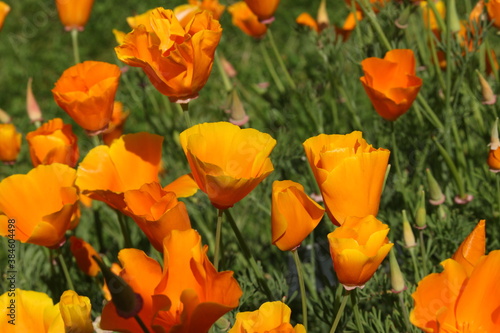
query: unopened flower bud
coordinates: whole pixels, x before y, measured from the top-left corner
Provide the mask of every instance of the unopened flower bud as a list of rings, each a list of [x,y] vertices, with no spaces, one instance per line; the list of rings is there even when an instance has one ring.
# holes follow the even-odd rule
[[[481,86],[483,99],[482,103],[486,105],[491,105],[496,103],[497,98],[487,80],[482,76],[480,72],[476,70]]]
[[[446,198],[441,189],[435,178],[433,176],[430,170],[427,167],[426,172],[427,180],[429,188],[429,193],[430,197],[429,202],[433,205],[438,205],[442,204],[445,200]]]
[[[411,12],[411,8],[412,6],[408,5],[410,6],[406,6],[399,16],[395,22],[395,24],[398,28],[402,29],[406,29],[408,27],[408,23]]]
[[[500,143],[498,131],[498,118],[497,118],[491,130],[491,141],[489,145],[490,149],[487,162],[491,172],[495,173],[500,172]]]
[[[8,114],[2,109],[0,109],[0,123],[7,124],[11,123],[12,119],[9,114]]]
[[[407,215],[405,210],[402,211],[403,219],[403,234],[405,245],[408,248],[412,248],[416,246],[417,246],[412,228],[407,218]]]
[[[398,263],[394,252],[396,250],[392,249],[389,254],[390,258],[391,281],[391,284],[393,293],[399,293],[403,291],[407,288],[405,284],[404,278]]]
[[[121,318],[130,318],[136,316],[141,310],[143,305],[143,301],[141,296],[133,291],[133,289],[127,284],[123,278],[115,274],[97,257],[93,255],[93,258],[99,266],[102,272],[118,314]]]
[[[230,97],[231,102],[230,103],[229,109],[230,113],[230,117],[229,121],[233,124],[239,126],[241,126],[245,124],[249,121],[249,118],[245,111],[244,107],[240,99],[236,90],[237,89],[233,89],[233,90]]]
[[[460,31],[460,22],[458,14],[456,8],[455,0],[449,0],[448,5],[446,12],[447,15],[450,15],[450,26],[449,28],[452,33],[456,33]]]
[[[27,96],[26,100],[27,112],[31,122],[37,124],[38,128],[40,124],[43,120],[42,117],[42,113],[40,108],[33,93],[32,88],[32,78],[29,78],[27,88]]]
[[[326,0],[321,0],[317,15],[317,20],[319,31],[320,31],[329,26],[330,22],[329,23],[328,13],[326,9]]]
[[[418,206],[416,211],[415,220],[417,227],[417,228],[422,229],[426,228],[426,216],[425,197],[425,193],[423,189],[420,189],[419,192],[418,197],[419,195],[419,201]]]

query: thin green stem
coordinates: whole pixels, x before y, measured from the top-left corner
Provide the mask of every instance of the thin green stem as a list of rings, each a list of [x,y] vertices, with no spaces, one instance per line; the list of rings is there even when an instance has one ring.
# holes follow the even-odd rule
[[[364,333],[364,330],[361,321],[361,317],[357,300],[357,289],[354,289],[351,293],[351,302],[353,310],[358,333]]]
[[[411,325],[409,321],[409,315],[408,310],[405,304],[404,299],[404,291],[403,291],[399,293],[398,292],[398,296],[401,307],[403,314],[406,330],[407,332],[411,332]]]
[[[407,195],[406,189],[403,183],[403,175],[400,164],[399,163],[399,153],[397,145],[396,135],[395,124],[394,122],[391,122],[391,130],[392,150],[392,154],[394,158],[394,162],[398,179],[398,189],[401,193],[403,196],[404,202],[406,207],[409,208],[409,204],[410,202],[407,196]]]
[[[218,209],[217,212],[216,234],[215,242],[214,257],[214,266],[216,270],[217,271],[218,271],[220,259],[221,238],[222,228],[222,217],[224,210],[222,209]]]
[[[58,261],[60,265],[64,275],[67,282],[68,288],[71,290],[75,290],[74,285],[73,283],[66,264],[62,253],[59,249],[59,252],[57,256]]]
[[[330,333],[335,333],[337,327],[344,312],[345,307],[349,298],[349,292],[345,292],[345,293],[342,297],[340,306],[333,323],[331,328]]]
[[[422,266],[422,276],[426,276],[427,274],[427,255],[424,240],[424,229],[420,229],[419,231],[420,245],[421,252]]]
[[[116,212],[121,231],[123,235],[124,239],[124,248],[132,248],[132,244],[130,236],[130,231],[127,225],[125,218],[123,214],[117,210],[115,210]]]
[[[280,53],[276,45],[275,40],[273,36],[272,30],[268,27],[267,34],[271,47],[276,58],[279,64],[279,65],[284,73],[285,77],[289,84],[292,89],[296,90],[296,86],[294,82],[289,73],[289,72],[284,63]]]
[[[387,50],[388,51],[392,50],[392,47],[377,19],[376,15],[373,10],[371,6],[367,1],[368,0],[357,0],[363,10],[363,11],[365,15],[368,19],[370,23],[375,30],[378,35],[380,40]]]
[[[193,125],[192,124],[189,113],[189,104],[187,103],[175,103],[178,110],[182,113],[183,113],[185,121],[187,128],[189,128]]]
[[[450,156],[444,147],[433,137],[432,139],[436,145],[438,149],[439,150],[452,174],[458,188],[460,198],[466,198],[466,194],[464,185],[463,180],[458,170],[455,165]]]
[[[139,316],[140,315],[135,315],[134,317],[141,328],[144,332],[145,333],[150,333],[147,327]]]
[[[421,94],[417,94],[417,100],[423,108],[425,112],[424,111],[424,116],[432,123],[435,128],[442,132],[444,130],[444,126],[432,109],[430,107],[427,102]]]
[[[284,86],[275,69],[270,59],[270,57],[266,48],[264,44],[261,42],[259,44],[264,62],[278,89],[280,93],[283,93],[285,90]]]
[[[75,64],[79,64],[80,62],[80,58],[78,40],[78,33],[79,33],[78,29],[75,28],[71,30],[72,45],[73,49],[73,53]]]
[[[229,93],[233,88],[233,87],[227,74],[223,67],[223,65],[219,55],[220,51],[216,51],[214,56],[216,65],[223,82],[226,92]]]
[[[300,259],[298,253],[297,249],[290,251],[292,252],[295,263],[296,266],[300,289],[302,306],[303,324],[305,328],[305,329],[307,333],[308,328],[307,311],[307,296],[306,294],[304,281],[303,270]]]
[[[236,223],[229,210],[227,208],[224,212],[233,231],[237,239],[244,256],[247,259],[259,282],[269,300],[273,299],[272,293],[264,277],[262,272],[259,268],[251,252],[250,251],[248,246]]]
[[[417,283],[421,280],[419,268],[415,254],[415,247],[409,249],[409,251],[411,256],[414,269],[414,275],[415,283]]]

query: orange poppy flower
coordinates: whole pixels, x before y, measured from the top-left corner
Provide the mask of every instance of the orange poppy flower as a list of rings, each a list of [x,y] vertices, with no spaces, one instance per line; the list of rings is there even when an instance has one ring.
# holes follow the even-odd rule
[[[218,0],[188,0],[188,4],[182,5],[175,7],[173,11],[182,26],[185,27],[194,16],[195,13],[199,11],[205,10],[210,12],[215,20],[219,20],[225,8],[225,5],[220,4]]]
[[[142,186],[137,190],[129,190],[124,193],[124,199],[126,206],[123,212],[133,218],[152,244],[159,252],[163,252],[163,239],[173,230],[186,230],[191,228],[190,222],[186,207],[184,203],[177,200],[176,194],[172,192],[167,192],[162,189],[160,184],[156,183],[149,183]]]
[[[425,331],[438,333],[451,332],[500,332],[500,320],[498,320],[498,310],[500,306],[500,289],[497,282],[500,278],[500,250],[493,251],[486,255],[480,253],[484,245],[483,232],[484,225],[481,221],[478,226],[461,245],[454,257],[461,253],[457,260],[451,258],[442,262],[443,272],[430,274],[420,281],[416,290],[412,295],[414,302],[414,308],[410,315],[411,323]],[[465,261],[461,259],[465,249],[470,246],[474,247],[469,254],[465,256]]]
[[[76,123],[89,132],[98,132],[106,129],[111,119],[115,95],[118,87],[119,79],[121,73],[119,67],[115,65],[107,63],[95,61],[86,61],[69,68],[64,71],[52,90],[53,95],[56,102]]]
[[[232,17],[232,23],[238,27],[246,34],[252,37],[256,38],[260,38],[264,36],[267,31],[267,26],[259,21],[257,16],[251,11],[246,3],[242,1],[235,3],[227,8]]]
[[[201,237],[194,229],[182,231],[175,230],[164,239],[164,258],[163,273],[160,265],[141,251],[134,249],[127,249],[120,251],[119,258],[123,268],[120,275],[133,289],[137,293],[141,295],[144,303],[142,309],[138,314],[149,329],[153,331],[152,326],[160,326],[164,331],[185,333],[192,332],[206,332],[218,318],[237,306],[242,292],[231,271],[217,273],[205,254],[208,248],[201,246]],[[110,302],[105,307],[102,314],[101,328],[111,330],[138,332],[143,331],[133,318],[127,319],[117,316],[114,304]]]
[[[103,135],[103,140],[106,145],[110,146],[112,142],[120,137],[123,133],[123,129],[126,121],[130,113],[129,111],[123,111],[123,105],[121,102],[115,101],[113,106],[113,110],[111,119],[106,130],[102,133]]]
[[[7,164],[11,164],[15,163],[21,148],[21,144],[22,136],[20,132],[19,134],[13,124],[0,124],[0,161],[1,161]]]
[[[17,174],[3,179],[0,185],[0,212],[4,212],[0,216],[0,235],[9,236],[8,221],[15,220],[15,239],[25,242],[50,247],[58,247],[64,239],[65,233],[70,227],[71,220],[78,206],[78,199],[77,188],[74,186],[76,171],[66,165],[56,163],[49,165],[40,165],[25,175]]]
[[[70,242],[70,249],[72,253],[76,260],[78,266],[85,274],[93,277],[97,275],[100,269],[96,262],[92,258],[93,256],[100,257],[96,250],[88,243],[81,239],[74,236],[71,236],[69,240]]]
[[[180,142],[189,163],[193,177],[202,191],[206,193],[214,206],[219,209],[225,209],[229,208],[242,199],[250,192],[266,177],[274,170],[269,155],[276,144],[275,140],[267,134],[253,129],[244,129],[227,122],[219,122],[215,123],[205,123],[194,126],[180,133]]]
[[[286,180],[284,181],[277,181],[273,182],[272,193],[271,225],[272,229],[272,243],[278,247],[281,251],[288,251],[297,248],[306,237],[311,233],[321,220],[324,214],[324,209],[308,196],[304,193],[304,189],[302,185],[292,181]]]
[[[303,12],[296,18],[296,23],[302,25],[310,27],[313,30],[319,33],[321,31],[319,27],[318,23],[309,13]]]
[[[59,15],[60,21],[64,26],[66,31],[69,31],[73,29],[77,29],[83,31],[84,27],[89,19],[93,4],[95,0],[56,0],[56,4]]]
[[[83,193],[94,199],[102,201],[116,209],[122,210],[126,206],[123,193],[129,190],[138,189],[145,183],[158,182],[158,173],[160,168],[163,137],[145,132],[124,135],[112,143],[110,147],[103,145],[91,149],[78,167],[76,184]]]
[[[196,182],[191,174],[187,174],[179,177],[169,184],[164,187],[164,191],[170,192],[174,192],[177,198],[188,197],[192,196],[197,192],[199,188]]]
[[[273,302],[267,302],[261,305],[258,310],[251,312],[241,312],[236,315],[236,320],[234,325],[228,333],[247,333],[251,332],[256,333],[272,332],[289,333],[306,333],[305,327],[298,323],[294,328],[290,323],[291,309],[284,303],[280,301],[275,301]]]
[[[381,193],[389,158],[390,152],[384,148],[375,149],[364,140],[361,132],[356,131],[346,135],[329,135],[323,134],[306,140],[303,144],[306,155],[325,202],[326,210],[332,222],[337,225],[341,225],[347,217],[352,216],[362,217],[369,215],[376,215],[378,211]]]
[[[61,296],[58,305],[61,316],[64,323],[64,331],[67,332],[90,333],[94,332],[93,324],[91,320],[91,307],[90,298],[83,296],[79,296],[74,290],[66,290]]]
[[[356,26],[356,22],[362,21],[363,17],[363,13],[360,11],[356,11],[356,16],[351,12],[349,13],[342,26],[343,27],[337,27],[336,25],[335,29],[337,36],[341,36],[343,41],[346,41],[349,37],[351,33],[355,28]]]
[[[423,81],[415,75],[415,60],[413,51],[397,49],[387,52],[383,59],[373,57],[363,60],[361,64],[365,75],[360,79],[366,92],[378,114],[387,120],[394,121],[408,110],[417,96]]]
[[[79,158],[78,137],[72,132],[72,126],[68,124],[64,124],[62,119],[56,118],[44,124],[34,131],[27,133],[26,138],[28,143],[32,163],[34,167],[43,164],[62,163],[74,168],[77,163]]]
[[[348,218],[343,224],[328,235],[330,247],[330,253],[333,261],[334,269],[337,275],[339,281],[348,291],[357,287],[363,288],[365,284],[373,275],[385,257],[386,257],[393,245],[386,237],[389,231],[389,227],[385,224],[378,220],[372,215],[363,218],[355,217]]]
[[[0,1],[0,30],[2,29],[6,16],[7,16],[11,9],[9,5],[2,1]]]
[[[245,0],[245,1],[250,9],[258,18],[262,23],[271,23],[274,19],[274,14],[281,0]]]
[[[128,65],[142,68],[154,86],[163,94],[169,97],[172,102],[185,103],[196,97],[207,81],[211,71],[215,50],[219,42],[222,33],[222,29],[218,21],[213,19],[210,13],[206,11],[197,12],[186,27],[182,27],[178,20],[172,11],[161,8],[156,8],[150,14],[150,19],[152,23],[152,31],[148,31],[146,27],[141,25],[125,36],[122,44],[114,48],[119,59]]]
[[[489,18],[492,22],[495,27],[499,29],[500,29],[500,0],[489,0],[486,4],[486,6]]]

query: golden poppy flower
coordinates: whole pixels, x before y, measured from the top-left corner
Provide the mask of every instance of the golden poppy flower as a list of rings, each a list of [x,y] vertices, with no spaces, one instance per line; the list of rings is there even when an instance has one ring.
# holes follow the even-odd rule
[[[172,11],[161,8],[156,8],[150,13],[151,27],[152,31],[148,31],[144,25],[140,25],[124,37],[123,43],[114,48],[119,59],[128,65],[135,67],[141,67],[152,83],[161,93],[169,97],[172,102],[185,103],[196,97],[207,81],[211,71],[215,50],[219,42],[222,33],[222,29],[218,21],[213,19],[210,13],[206,11],[197,12],[186,27],[182,27],[178,20]]]
[[[500,307],[500,289],[497,282],[500,278],[500,249],[479,257],[469,276],[466,268],[460,263],[452,259],[447,259],[441,263],[444,269],[442,273],[433,273],[427,276],[420,281],[416,290],[412,295],[414,302],[414,307],[410,314],[410,320],[412,324],[427,332],[443,333],[448,332],[500,332],[500,322],[497,311]]]
[[[126,121],[130,113],[129,111],[123,111],[123,104],[115,100],[113,108],[112,116],[107,129],[103,133],[103,140],[106,145],[110,146],[112,142],[120,137],[123,133],[123,129]]]
[[[380,198],[390,153],[386,148],[375,149],[364,140],[361,132],[356,131],[346,135],[330,135],[322,134],[307,140],[302,144],[316,180],[320,188],[325,204],[326,210],[332,222],[337,225],[341,225],[347,217],[352,216],[360,217],[377,214],[379,206]]]
[[[92,276],[96,276],[100,270],[99,266],[97,264],[93,259],[92,256],[100,257],[96,250],[88,243],[81,239],[74,236],[71,236],[69,240],[70,242],[70,249],[74,257],[79,268],[87,275]]]
[[[495,27],[500,29],[500,0],[489,0],[486,4],[486,6],[489,18],[492,22]]]
[[[184,28],[194,16],[195,13],[199,11],[205,10],[210,12],[215,20],[219,20],[225,8],[225,5],[220,4],[218,0],[188,0],[188,4],[182,5],[175,7],[173,11],[175,15]]]
[[[49,165],[40,165],[25,175],[17,174],[3,179],[0,185],[0,213],[0,235],[9,236],[8,225],[9,219],[15,219],[15,239],[25,242],[50,247],[58,247],[64,239],[65,233],[70,227],[71,220],[78,206],[78,198],[77,189],[74,184],[76,171],[66,165],[57,163]]]
[[[480,220],[479,222],[473,230],[465,239],[461,244],[452,257],[456,261],[464,267],[466,271],[469,277],[471,273],[478,260],[485,254],[486,240],[485,229],[486,225],[485,220]]]
[[[415,75],[415,58],[412,50],[404,49],[397,49],[387,52],[383,59],[373,57],[365,59],[361,62],[364,74],[360,79],[366,92],[378,114],[387,120],[394,121],[408,110],[417,96],[423,81]]]
[[[0,30],[2,29],[6,16],[7,16],[11,9],[9,5],[2,1],[0,1]]]
[[[252,12],[244,1],[240,1],[235,3],[228,7],[228,11],[232,17],[232,23],[238,27],[246,34],[252,37],[256,38],[260,38],[264,36],[267,31],[267,26],[259,21],[256,15]]]
[[[304,189],[302,185],[292,181],[286,180],[284,181],[277,181],[273,182],[272,193],[272,207],[271,212],[272,228],[272,243],[277,246],[280,250],[285,251],[292,250],[299,246],[304,239],[311,233],[321,220],[324,214],[324,209],[308,196],[304,193]]]
[[[83,193],[94,199],[102,201],[116,209],[122,210],[125,206],[123,193],[129,190],[138,189],[145,183],[158,182],[158,173],[160,169],[163,137],[145,132],[124,135],[112,143],[110,147],[103,145],[91,149],[78,167],[76,184]]]
[[[393,245],[386,237],[389,231],[389,227],[377,219],[372,214],[363,218],[355,217],[348,218],[343,224],[328,235],[330,247],[330,253],[333,261],[334,269],[337,275],[339,282],[343,284],[346,289],[363,288],[365,284],[373,275],[385,257],[386,257]]]
[[[227,122],[218,122],[216,123],[205,123],[194,126],[180,133],[180,142],[189,163],[193,177],[202,191],[206,193],[214,206],[219,209],[225,209],[229,208],[242,199],[250,192],[266,177],[274,170],[269,155],[277,142],[269,135],[253,129],[244,129]]]
[[[133,218],[152,244],[159,252],[163,252],[163,239],[173,230],[186,230],[191,228],[190,222],[186,207],[184,203],[177,200],[175,192],[167,192],[157,183],[149,183],[142,186],[136,190],[129,190],[124,193],[124,199],[126,206],[123,212]]]
[[[259,21],[266,23],[271,23],[274,19],[274,14],[281,0],[244,0],[252,12],[258,17]]]
[[[13,124],[0,124],[0,161],[9,164],[15,163],[21,148],[22,135],[18,132]]]
[[[73,29],[77,29],[82,31],[88,20],[89,20],[94,0],[56,0],[56,4],[59,15],[60,21],[65,26],[65,30],[69,31]]]
[[[174,230],[163,241],[164,264],[163,273],[160,265],[141,251],[134,249],[127,249],[120,251],[119,258],[123,268],[120,275],[133,289],[137,293],[141,295],[144,302],[142,310],[138,314],[149,329],[153,331],[152,326],[159,326],[167,332],[206,332],[218,318],[237,306],[242,292],[231,271],[217,272],[206,256],[207,248],[201,245],[201,237],[194,229],[182,231]],[[134,332],[141,332],[140,328],[134,318],[126,319],[117,316],[114,305],[110,302],[105,307],[102,314],[101,328],[120,331],[125,329]]]
[[[237,314],[235,323],[229,332],[230,333],[264,333],[269,332],[292,333],[306,333],[305,327],[298,323],[294,328],[290,323],[291,309],[284,303],[280,301],[275,301],[273,302],[267,302],[261,305],[258,310],[251,312],[241,312]]]
[[[86,61],[69,68],[64,71],[52,90],[53,95],[56,102],[76,123],[89,132],[97,132],[106,129],[112,117],[114,99],[118,86],[121,72],[118,66],[104,62],[92,61]]]
[[[61,163],[75,168],[79,158],[78,137],[72,132],[72,126],[68,124],[64,124],[63,120],[59,118],[55,118],[44,124],[34,131],[27,133],[26,138],[28,143],[32,163],[34,167],[43,164]]]
[[[32,332],[43,333],[64,332],[64,323],[61,317],[58,305],[54,305],[52,300],[47,294],[40,292],[23,290],[13,288],[0,296],[0,314],[2,318],[0,321],[0,332],[5,333]]]
[[[74,290],[66,290],[61,296],[58,304],[60,313],[64,324],[64,328],[65,332],[92,333],[94,330],[91,318],[91,307],[90,298],[83,296],[79,296]]]
[[[164,187],[164,191],[170,192],[174,192],[177,198],[188,197],[192,196],[197,192],[199,188],[196,182],[191,174],[187,174],[179,177],[169,184]]]

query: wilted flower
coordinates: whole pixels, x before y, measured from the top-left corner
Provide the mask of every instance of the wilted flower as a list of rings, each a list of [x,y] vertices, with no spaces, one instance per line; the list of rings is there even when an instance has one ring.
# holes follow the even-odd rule
[[[9,235],[8,226],[8,219],[14,219],[16,229],[15,238],[23,242],[31,243],[52,248],[57,247],[64,241],[65,233],[70,227],[72,218],[78,207],[78,196],[75,181],[76,171],[66,165],[57,163],[49,165],[40,165],[25,175],[17,174],[3,179],[0,185],[0,213],[0,235],[5,236]]]
[[[365,284],[373,275],[385,257],[386,257],[393,245],[386,237],[389,231],[388,226],[377,219],[374,216],[370,215],[363,218],[355,217],[348,218],[343,224],[328,235],[330,247],[330,253],[333,261],[334,269],[337,275],[339,282],[343,284],[346,289],[363,288]]]
[[[269,332],[290,333],[306,333],[305,327],[298,323],[294,328],[290,323],[291,309],[284,303],[280,301],[275,301],[273,302],[267,302],[261,305],[259,309],[251,312],[241,312],[236,315],[236,322],[229,332],[230,333],[265,333]]]
[[[306,155],[325,202],[326,210],[332,222],[337,225],[341,225],[347,217],[352,216],[363,217],[369,215],[377,215],[381,194],[390,152],[384,148],[375,149],[364,140],[361,132],[356,131],[346,135],[330,135],[322,134],[308,139],[303,144]]]
[[[258,18],[261,22],[266,23],[271,23],[274,19],[274,14],[281,0],[244,0],[250,9]]]
[[[0,161],[9,164],[15,163],[21,148],[22,135],[18,132],[13,124],[0,124]]]
[[[215,50],[221,37],[222,29],[218,21],[213,19],[210,13],[206,11],[196,12],[185,28],[180,23],[172,11],[161,8],[155,8],[149,15],[152,30],[150,31],[144,25],[140,25],[124,37],[123,43],[115,48],[118,58],[129,66],[141,67],[152,83],[161,93],[169,97],[172,102],[186,103],[196,97],[207,81],[211,71]]]
[[[96,134],[106,129],[111,119],[115,94],[117,90],[121,72],[118,66],[108,63],[93,61],[86,61],[69,68],[64,71],[52,90],[53,95],[56,102],[76,123],[89,132]]]
[[[224,314],[237,306],[242,292],[231,271],[217,272],[208,259],[206,253],[206,247],[201,246],[201,238],[195,230],[190,229],[185,231],[174,231],[164,239],[164,258],[163,273],[160,265],[141,251],[134,249],[127,249],[120,251],[119,258],[123,268],[119,275],[144,299],[143,307],[138,315],[150,330],[152,326],[159,326],[167,332],[206,332],[215,321]],[[133,318],[125,319],[118,316],[113,303],[108,303],[103,310],[101,325],[102,329],[121,330],[127,329],[131,332],[141,332],[142,330]]]
[[[232,23],[237,26],[246,34],[252,37],[256,38],[260,38],[264,36],[267,31],[267,26],[259,21],[257,16],[249,9],[247,4],[243,1],[235,3],[228,7],[228,11],[232,17]]]
[[[277,246],[280,250],[285,251],[292,250],[299,246],[304,239],[311,233],[321,220],[324,214],[324,209],[313,200],[305,194],[304,189],[302,185],[292,181],[287,180],[283,181],[273,181],[271,218],[272,224],[272,243]]]
[[[377,113],[385,119],[391,121],[395,120],[409,109],[416,98],[422,84],[422,80],[415,75],[415,58],[412,50],[405,50],[397,49],[387,52],[383,59],[373,57],[363,60],[361,64],[364,72],[364,76],[360,78],[361,82]]]
[[[71,125],[63,123],[63,119],[55,118],[40,126],[37,130],[30,132],[26,135],[26,139],[29,145],[30,157],[34,167],[43,164],[62,163],[74,168],[77,163],[79,158],[78,137],[73,133]]]
[[[225,122],[205,123],[194,126],[180,133],[180,141],[189,163],[193,177],[202,191],[206,193],[214,206],[219,209],[229,208],[242,199],[250,192],[266,177],[274,170],[269,155],[277,142],[269,135],[253,129],[242,129],[235,125]]]
[[[84,27],[89,19],[94,0],[56,0],[56,4],[59,16],[61,22],[64,26],[65,30],[69,31],[73,29],[77,29],[81,31],[85,28]]]

